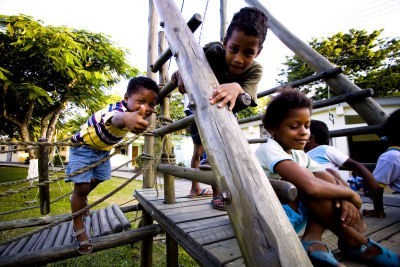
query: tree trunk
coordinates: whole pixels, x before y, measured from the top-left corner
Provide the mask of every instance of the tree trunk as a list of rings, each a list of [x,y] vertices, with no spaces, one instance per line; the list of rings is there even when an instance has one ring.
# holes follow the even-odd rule
[[[31,142],[31,140],[29,132],[29,123],[24,122],[23,124],[19,125],[21,136],[22,141],[25,142]],[[29,159],[35,159],[36,157],[36,150],[34,149],[28,149]]]

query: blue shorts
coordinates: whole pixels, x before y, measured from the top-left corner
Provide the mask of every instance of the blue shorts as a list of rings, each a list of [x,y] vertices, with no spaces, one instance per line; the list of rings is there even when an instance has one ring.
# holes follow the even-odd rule
[[[299,202],[298,208],[298,212],[294,211],[288,204],[283,204],[282,206],[285,212],[296,232],[297,233],[301,231],[305,226],[307,222],[308,218],[308,211],[306,207],[304,206],[302,202]]]
[[[91,148],[85,145],[77,147],[70,147],[69,161],[66,170],[66,174],[70,174],[97,162],[110,154],[110,151],[104,151]],[[104,162],[82,173],[69,177],[65,179],[66,182],[81,183],[89,183],[93,179],[101,180],[102,181],[109,180],[111,175],[111,167],[110,158]]]
[[[190,127],[190,132],[192,139],[193,143],[197,145],[201,145],[202,143],[197,126],[195,122],[193,122],[193,123]],[[187,117],[188,116],[189,116],[193,114],[194,113],[190,110],[186,110],[184,111]]]

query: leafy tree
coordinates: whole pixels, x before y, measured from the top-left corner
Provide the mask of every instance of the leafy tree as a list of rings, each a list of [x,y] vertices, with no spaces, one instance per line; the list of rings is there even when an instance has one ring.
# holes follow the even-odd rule
[[[31,17],[23,15],[17,16],[10,16],[0,15],[0,79],[0,85],[2,89],[0,93],[0,122],[8,126],[1,130],[1,134],[16,136],[16,130],[23,141],[35,140],[39,137],[45,137],[52,140],[57,122],[67,107],[76,107],[90,111],[96,110],[104,103],[106,98],[105,91],[117,83],[121,77],[128,78],[137,75],[138,70],[129,66],[125,58],[126,51],[117,47],[103,34],[93,33],[83,30],[77,30],[64,27],[44,26],[42,22],[36,21]],[[31,159],[35,154],[30,154]]]
[[[176,90],[172,92],[170,98],[170,107],[171,119],[175,121],[178,120],[185,118],[186,116],[184,113],[183,95],[181,94]]]
[[[253,116],[260,114],[263,114],[265,111],[266,106],[268,101],[269,101],[269,97],[262,97],[264,98],[260,98],[256,101],[258,101],[258,106],[254,107],[249,107],[244,110],[240,111],[237,115],[239,120],[240,119],[245,118]]]
[[[334,64],[342,68],[345,75],[361,88],[373,88],[375,96],[387,96],[400,95],[399,87],[400,81],[400,38],[387,38],[383,39],[379,37],[383,30],[376,30],[369,34],[363,30],[350,29],[349,33],[337,33],[330,37],[321,39],[313,39],[309,44],[314,49]],[[284,78],[280,83],[290,82],[307,77],[315,73],[297,56],[286,57],[285,67],[279,75]],[[323,99],[328,97],[328,89],[326,85],[323,81],[318,81],[302,87],[301,90],[307,93],[312,91],[317,99]],[[334,91],[330,93],[334,96]]]

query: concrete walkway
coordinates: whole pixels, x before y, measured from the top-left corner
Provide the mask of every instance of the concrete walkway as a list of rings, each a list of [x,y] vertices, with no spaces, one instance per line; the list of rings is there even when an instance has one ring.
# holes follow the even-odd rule
[[[128,179],[134,176],[136,172],[133,170],[128,169],[124,170],[113,171],[111,175],[117,177],[122,178],[126,178]],[[191,187],[191,181],[185,179],[175,178],[175,188],[180,189],[188,189],[188,195]],[[163,184],[163,177],[161,176],[157,176],[157,184]],[[209,185],[200,183],[201,188],[211,188],[211,186]],[[141,175],[135,180],[143,180],[143,175]]]

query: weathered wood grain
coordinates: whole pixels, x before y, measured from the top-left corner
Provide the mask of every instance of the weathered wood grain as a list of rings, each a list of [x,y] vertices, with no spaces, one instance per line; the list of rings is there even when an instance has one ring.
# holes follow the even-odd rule
[[[112,207],[114,213],[118,219],[121,225],[124,230],[131,228],[131,224],[130,223],[124,214],[121,210],[117,205],[113,204]],[[114,231],[115,233],[115,230]]]
[[[108,235],[112,233],[111,227],[110,227],[105,210],[106,209],[101,209],[100,211],[99,209],[98,218],[99,218],[100,230],[102,236],[104,235]]]
[[[98,237],[102,234],[101,233],[100,227],[101,229],[99,218],[99,211],[97,210],[98,211],[94,211],[91,216],[92,216],[92,223],[93,237]]]
[[[278,260],[271,262],[278,262],[282,265],[311,265],[309,260],[286,216],[277,197],[242,132],[233,113],[224,108],[220,109],[214,105],[210,105],[208,99],[211,95],[218,82],[208,63],[203,51],[193,36],[174,2],[170,0],[155,0],[154,4],[161,19],[164,23],[164,28],[171,50],[176,56],[176,60],[188,95],[193,104],[195,120],[204,146],[210,161],[219,188],[225,193],[231,196],[227,209],[244,257],[247,264],[251,266],[263,266],[267,264],[265,256],[273,249]],[[284,238],[290,246],[279,244]],[[275,220],[267,220],[273,216]]]
[[[112,232],[119,232],[123,230],[123,228],[118,218],[115,214],[113,210],[112,206],[107,206],[105,210],[107,217],[109,223],[112,230]]]

